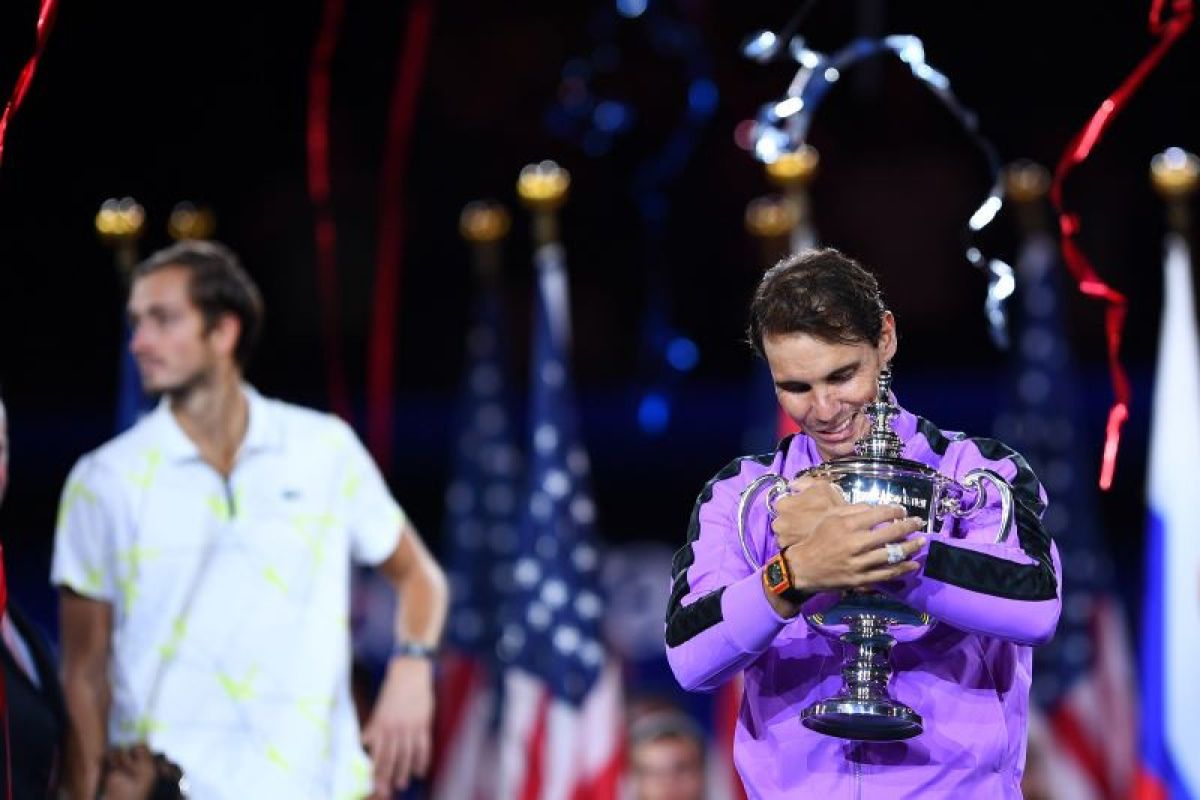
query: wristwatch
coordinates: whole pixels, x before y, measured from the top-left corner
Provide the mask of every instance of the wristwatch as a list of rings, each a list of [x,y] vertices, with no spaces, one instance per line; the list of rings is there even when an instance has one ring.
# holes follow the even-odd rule
[[[787,601],[799,605],[813,595],[794,587],[792,574],[781,551],[768,561],[763,570],[763,582],[766,589],[775,595]]]
[[[401,640],[393,643],[390,653],[390,658],[405,657],[409,658],[432,659],[436,656],[437,651],[436,647],[408,640]]]

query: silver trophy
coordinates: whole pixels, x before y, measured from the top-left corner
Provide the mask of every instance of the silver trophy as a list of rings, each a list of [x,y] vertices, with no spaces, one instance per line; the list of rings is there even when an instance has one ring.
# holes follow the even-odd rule
[[[822,634],[840,639],[846,646],[842,690],[836,695],[817,702],[800,711],[803,725],[817,732],[848,739],[874,741],[906,740],[924,729],[920,714],[887,694],[891,675],[890,654],[899,634],[904,641],[922,637],[936,622],[928,615],[873,590],[844,591],[836,603],[822,613],[806,614],[807,621]],[[902,505],[909,515],[927,519],[926,533],[941,532],[948,519],[970,517],[982,509],[987,501],[986,483],[993,484],[1001,500],[1001,517],[996,542],[1006,541],[1012,526],[1013,507],[1011,486],[997,473],[982,468],[969,472],[959,482],[922,463],[901,457],[903,443],[891,425],[899,410],[890,400],[891,370],[885,369],[879,374],[877,398],[863,409],[873,422],[869,433],[855,444],[855,455],[832,460],[798,473],[792,479],[807,476],[826,479],[839,488],[849,503]],[[788,478],[772,473],[760,477],[743,491],[738,506],[738,533],[746,560],[756,569],[760,566],[747,543],[745,529],[752,502],[765,492],[767,509],[773,518],[777,499],[790,493]]]

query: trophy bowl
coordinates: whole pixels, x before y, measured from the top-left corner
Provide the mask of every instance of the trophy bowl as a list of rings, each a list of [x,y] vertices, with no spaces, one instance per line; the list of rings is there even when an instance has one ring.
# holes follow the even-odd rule
[[[842,670],[843,686],[839,693],[802,709],[801,722],[814,731],[843,738],[870,741],[897,741],[921,734],[924,721],[916,711],[889,695],[888,687],[892,674],[890,655],[893,645],[922,637],[936,622],[931,616],[872,589],[845,590],[831,607],[804,617],[816,632],[841,641],[846,650]],[[899,456],[904,446],[891,424],[899,409],[890,402],[891,371],[884,369],[879,376],[877,398],[864,409],[872,421],[871,431],[855,444],[855,454],[826,462],[795,474],[792,479],[808,476],[826,480],[838,488],[849,503],[903,505],[908,515],[926,519],[926,533],[941,533],[950,520],[970,517],[982,509],[987,501],[986,483],[994,486],[1001,500],[1001,517],[997,542],[1005,541],[1013,523],[1011,486],[995,472],[977,468],[957,481],[922,463]],[[788,479],[773,473],[759,477],[741,493],[738,511],[738,531],[744,555],[753,566],[758,566],[746,541],[745,528],[751,503],[765,491],[767,511],[774,518],[776,500],[791,493]]]

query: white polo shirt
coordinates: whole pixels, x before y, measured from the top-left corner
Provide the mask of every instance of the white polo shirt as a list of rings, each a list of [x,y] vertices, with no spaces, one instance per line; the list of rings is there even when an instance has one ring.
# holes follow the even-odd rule
[[[112,743],[145,741],[183,766],[194,798],[360,798],[370,791],[370,763],[362,748],[350,694],[349,589],[351,561],[375,565],[394,552],[405,518],[372,461],[349,427],[338,418],[265,398],[247,386],[249,427],[228,482],[204,461],[163,402],[134,427],[78,461],[66,483],[60,505],[52,569],[52,582],[113,606],[112,703],[108,729]]]

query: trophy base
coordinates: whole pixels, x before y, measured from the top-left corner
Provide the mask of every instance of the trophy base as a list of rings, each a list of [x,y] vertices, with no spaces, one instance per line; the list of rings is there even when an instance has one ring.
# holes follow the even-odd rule
[[[922,717],[907,706],[891,699],[858,700],[846,697],[833,697],[813,704],[801,712],[801,722],[808,728],[822,734],[848,739],[868,741],[896,741],[908,739],[921,733],[923,729]]]

